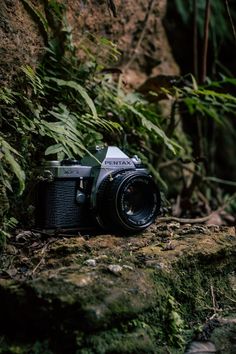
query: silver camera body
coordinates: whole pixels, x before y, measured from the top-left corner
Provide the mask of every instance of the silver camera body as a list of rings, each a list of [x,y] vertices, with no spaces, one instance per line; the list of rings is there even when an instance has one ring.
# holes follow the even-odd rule
[[[136,156],[131,158],[121,151],[118,147],[109,146],[104,148],[98,149],[92,154],[88,154],[79,161],[70,159],[59,161],[49,161],[41,169],[41,181],[38,183],[36,193],[36,226],[44,229],[87,228],[97,225],[105,229],[137,231],[144,229],[152,223],[159,212],[160,206],[160,195],[159,190],[149,173],[141,164],[141,160]]]

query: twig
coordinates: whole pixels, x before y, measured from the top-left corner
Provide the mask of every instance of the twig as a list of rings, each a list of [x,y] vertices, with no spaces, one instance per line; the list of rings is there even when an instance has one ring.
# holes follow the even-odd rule
[[[228,318],[230,319],[226,318],[219,318],[220,323],[225,324],[236,324],[236,319],[232,319]]]
[[[178,161],[174,160],[167,160],[169,161],[165,161],[159,164],[159,167],[158,165],[159,170],[169,167],[172,165],[175,165],[179,163]]]
[[[197,0],[193,0],[194,11],[193,28],[193,70],[196,80],[198,80],[198,36],[197,21],[198,15]]]
[[[52,241],[48,241],[44,247],[42,248],[41,253],[41,258],[40,260],[33,270],[32,269],[31,275],[34,275],[37,270],[43,262],[45,258],[45,254],[47,249],[49,245]]]
[[[158,223],[171,221],[175,221],[181,223],[192,224],[199,223],[203,223],[209,220],[212,216],[212,215],[216,213],[216,211],[212,213],[211,214],[204,217],[194,218],[195,219],[189,218],[180,218],[172,216],[166,217],[161,217],[157,219],[157,221]]]
[[[209,319],[210,321],[217,317],[217,313],[215,312]]]
[[[144,23],[142,31],[136,46],[133,52],[133,54],[127,64],[125,65],[124,70],[127,70],[133,62],[137,55],[139,48],[140,47],[145,35],[146,30],[148,26],[150,16],[153,9],[154,5],[156,1],[157,0],[150,0],[149,3],[148,7],[143,23]]]
[[[196,117],[197,131],[198,140],[197,147],[198,151],[197,152],[200,157],[204,156],[204,144],[203,127],[203,123],[202,119],[199,115],[197,111],[196,113]],[[204,74],[204,80],[205,82],[205,78],[206,74]],[[206,69],[205,67],[205,71],[206,73]]]
[[[177,165],[177,166],[182,168],[187,171],[188,171],[193,174],[198,176],[199,178],[204,179],[206,178],[203,176],[198,172],[194,170],[190,167],[189,167],[184,163],[179,162],[181,161],[174,160],[170,160],[159,164],[158,169],[159,167],[159,171],[160,170],[164,168],[166,168],[172,165]]]
[[[180,218],[172,216],[166,217],[161,217],[157,219],[157,221],[158,223],[171,221],[175,221],[181,223],[187,223],[191,224],[198,223],[203,223],[207,221],[212,218],[212,216],[221,212],[227,207],[232,200],[236,198],[236,193],[234,193],[222,206],[208,215],[204,217],[194,218]]]
[[[225,295],[225,298],[229,300],[234,303],[236,303],[236,300],[229,297]],[[235,321],[236,323],[236,318]]]
[[[236,32],[232,17],[229,6],[228,0],[225,0],[226,7],[227,11],[230,21],[233,33],[233,35],[236,43]]]
[[[214,288],[212,284],[210,287],[211,293],[212,301],[214,312],[215,315],[217,312],[216,300],[215,299]]]
[[[232,298],[226,295],[226,294],[219,290],[220,293],[227,299],[234,303],[236,303],[236,299],[232,299]],[[236,318],[235,321],[236,323]]]
[[[204,180],[213,182],[221,184],[228,185],[236,187],[236,182],[222,179],[215,177],[206,177],[208,176],[204,177]]]
[[[154,156],[158,158],[159,156],[159,154],[154,151],[149,147],[143,144],[142,143],[142,148],[153,155]]]
[[[200,201],[201,199],[204,204],[205,208],[209,215],[211,213],[211,209],[208,201],[206,197],[199,191],[197,192],[197,196],[198,194]]]
[[[113,17],[117,17],[117,13],[115,4],[113,0],[107,0],[107,4],[108,8],[112,13]]]
[[[176,116],[177,104],[178,104],[177,100],[175,100],[172,105],[171,109],[170,118],[170,122],[166,133],[169,138],[171,138],[176,127],[177,127],[176,120]]]
[[[210,14],[211,8],[211,4],[210,0],[206,0],[205,13],[204,33],[204,40],[203,51],[202,64],[201,83],[204,83],[206,78],[207,71],[207,67],[208,49],[208,44],[209,32]]]
[[[219,178],[218,177],[204,176],[202,175],[198,172],[194,170],[190,167],[189,167],[184,163],[179,162],[181,161],[175,160],[169,160],[159,164],[158,169],[159,167],[159,170],[170,167],[170,166],[175,165],[184,169],[197,176],[202,179],[202,181],[206,182],[206,183],[210,182],[222,184],[226,185],[235,186],[236,188],[236,182]]]

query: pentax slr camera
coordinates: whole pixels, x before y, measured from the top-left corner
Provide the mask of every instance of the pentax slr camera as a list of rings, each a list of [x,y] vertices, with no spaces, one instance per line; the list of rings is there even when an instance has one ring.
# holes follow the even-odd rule
[[[115,230],[126,230],[136,232],[144,229],[153,223],[160,210],[160,192],[152,177],[142,165],[140,159],[136,156],[130,158],[117,147],[110,146],[104,148],[98,149],[93,153],[87,155],[79,161],[70,159],[66,159],[61,161],[49,161],[41,168],[40,177],[36,190],[36,226],[42,229],[70,229],[74,228],[81,229],[99,226],[104,229]]]

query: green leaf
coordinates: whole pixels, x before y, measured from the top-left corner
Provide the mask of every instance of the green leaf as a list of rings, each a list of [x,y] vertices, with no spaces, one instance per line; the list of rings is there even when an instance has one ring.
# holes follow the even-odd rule
[[[42,95],[43,97],[44,93],[44,87],[40,78],[36,73],[34,69],[28,65],[27,65],[23,67],[22,66],[22,70],[28,79],[33,89],[35,94],[38,93]],[[29,104],[32,105],[32,104],[29,100]]]
[[[0,101],[2,101],[7,104],[14,104],[15,100],[14,99],[14,93],[10,90],[12,89],[5,88],[1,88],[0,91]]]
[[[184,0],[175,0],[177,9],[180,14],[182,18],[184,23],[188,23],[187,22],[189,18],[189,4],[186,4],[186,0],[182,1]]]
[[[45,155],[56,154],[57,154],[63,151],[63,147],[61,143],[59,143],[48,147],[45,152]]]
[[[134,114],[140,118],[143,126],[150,131],[154,131],[157,135],[163,139],[163,141],[165,144],[173,154],[177,154],[176,153],[175,147],[181,149],[181,148],[178,144],[174,142],[166,136],[165,132],[156,125],[147,119],[142,113],[137,110],[132,106],[127,104],[125,104],[127,108],[133,112]]]
[[[9,145],[2,137],[0,140],[0,146],[2,146],[2,151],[4,155],[4,159],[18,179],[20,188],[19,189],[19,194],[22,194],[24,190],[25,186],[25,174],[11,152],[13,152],[18,155],[19,155],[16,150]]]
[[[235,104],[236,102],[236,97],[235,97],[230,94],[221,93],[211,90],[203,89],[199,89],[195,91],[196,93],[201,95],[213,97],[223,101],[225,100],[234,102]]]
[[[46,36],[48,36],[49,26],[46,17],[39,11],[37,9],[30,0],[20,0],[22,1],[24,5],[28,6],[28,7],[39,21],[42,25]]]
[[[10,151],[19,156],[21,155],[11,146],[11,145],[6,142],[6,140],[4,140],[1,136],[0,139],[0,146],[1,146],[5,149]]]
[[[93,115],[94,119],[98,119],[97,111],[93,101],[92,100],[85,89],[81,85],[74,81],[67,81],[59,79],[53,78],[49,78],[50,80],[55,82],[60,86],[64,86],[69,87],[74,89],[80,94],[87,104],[91,111]]]

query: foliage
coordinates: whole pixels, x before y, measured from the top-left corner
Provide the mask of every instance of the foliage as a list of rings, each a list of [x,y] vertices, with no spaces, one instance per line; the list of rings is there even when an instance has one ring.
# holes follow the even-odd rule
[[[25,178],[25,174],[16,159],[16,156],[20,157],[19,153],[2,137],[0,135],[0,155],[0,177],[2,182],[5,187],[12,191],[12,188],[10,182],[10,176],[8,170],[9,169],[11,170],[18,179],[20,186],[19,193],[21,194],[23,192],[25,184],[24,185]]]
[[[5,338],[1,336],[0,339],[0,354],[6,353],[6,352],[10,354],[24,354],[28,353],[33,354],[52,354],[52,352],[49,348],[48,342],[47,340],[43,341],[36,341],[35,343],[27,344],[20,343],[16,342],[16,344],[12,339],[10,340]]]
[[[169,326],[169,340],[171,344],[181,346],[184,344],[183,334],[184,328],[184,322],[181,317],[179,310],[179,303],[178,305],[175,299],[172,295],[169,295],[167,299],[166,313],[164,315],[166,322]]]
[[[65,157],[82,157],[91,146],[102,144],[116,144],[130,154],[134,153],[139,155],[157,180],[167,189],[167,184],[159,172],[159,165],[173,159],[192,159],[192,149],[190,140],[180,129],[179,111],[187,111],[190,116],[198,114],[203,121],[207,118],[213,119],[217,124],[230,126],[226,115],[233,115],[235,111],[235,98],[224,90],[225,85],[235,86],[235,79],[222,77],[221,81],[208,83],[199,87],[193,79],[181,86],[169,91],[162,89],[172,104],[172,112],[168,118],[164,117],[156,104],[151,104],[138,94],[127,93],[122,86],[121,73],[105,70],[120,57],[116,45],[105,38],[99,38],[94,35],[86,33],[81,39],[79,47],[74,46],[71,30],[65,19],[65,6],[54,0],[47,1],[45,14],[40,13],[30,0],[22,0],[43,28],[47,38],[47,46],[44,58],[38,68],[34,69],[28,66],[22,68],[23,75],[17,78],[16,84],[12,89],[2,88],[0,92],[1,116],[2,130],[0,134],[0,179],[10,198],[15,198],[15,190],[20,195],[31,179],[33,169],[45,155],[61,159]],[[184,17],[184,8],[178,0],[178,8]],[[4,219],[8,212],[3,212]]]
[[[74,157],[82,157],[89,148],[99,144],[116,144],[126,149],[130,153],[137,153],[141,145],[140,154],[146,162],[149,158],[151,153],[145,150],[147,145],[154,149],[165,146],[170,154],[180,153],[180,147],[176,138],[168,137],[165,132],[166,124],[156,108],[136,95],[127,95],[122,88],[119,80],[112,80],[112,74],[106,74],[106,66],[117,60],[119,53],[115,45],[105,38],[99,38],[88,33],[81,40],[79,49],[73,43],[71,29],[67,25],[65,17],[65,7],[60,5],[57,1],[50,0],[47,5],[51,16],[46,16],[38,11],[30,0],[23,0],[24,4],[28,7],[47,35],[47,46],[45,55],[39,67],[35,69],[28,66],[22,67],[22,75],[18,77],[13,88],[2,88],[0,92],[1,116],[2,131],[0,137],[1,154],[0,159],[0,176],[1,182],[8,191],[8,196],[16,203],[15,190],[21,195],[25,187],[25,181],[29,185],[33,169],[45,155],[51,155],[55,158]],[[156,178],[160,178],[154,167]],[[83,59],[78,59],[78,51]],[[15,176],[18,181],[18,188],[15,180]],[[4,218],[8,214],[4,211]]]
[[[11,217],[4,220],[3,224],[0,229],[0,250],[5,246],[7,238],[9,238],[11,234],[11,233],[16,227],[18,223],[18,221],[13,217]]]
[[[211,14],[211,33],[210,35],[220,41],[224,40],[228,40],[232,41],[233,37],[232,29],[228,17],[225,4],[225,1],[221,0],[215,0],[211,1],[211,5],[212,9]],[[191,22],[193,17],[194,5],[193,0],[174,0],[173,4],[177,9],[180,15],[183,22],[187,25]],[[205,0],[199,0],[195,3],[197,3],[197,7],[199,15],[198,18],[198,27],[200,35],[203,37],[204,29],[204,14],[206,2]],[[236,9],[232,7],[232,15],[235,20],[236,18]]]
[[[37,21],[42,27],[47,38],[48,38],[49,26],[47,19],[43,15],[34,5],[30,0],[21,0],[24,5],[29,8],[29,9],[33,14]],[[49,4],[53,2],[51,1],[49,1]]]
[[[168,2],[168,9],[166,22],[170,30],[169,34],[172,41],[172,49],[180,67],[182,72],[194,72],[195,77],[200,79],[204,82],[206,74],[217,80],[219,79],[221,71],[228,76],[235,76],[235,53],[236,33],[235,29],[236,13],[235,2],[230,0],[178,0]]]
[[[189,114],[192,115],[199,113],[203,117],[208,117],[213,119],[216,123],[221,125],[228,124],[227,115],[235,115],[236,105],[236,98],[232,94],[224,92],[224,86],[229,83],[236,87],[236,80],[228,78],[222,76],[222,80],[218,81],[212,81],[208,80],[206,84],[199,86],[193,78],[191,86],[186,86],[180,89],[176,88],[176,94],[179,100],[183,102],[188,110]]]

